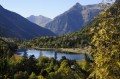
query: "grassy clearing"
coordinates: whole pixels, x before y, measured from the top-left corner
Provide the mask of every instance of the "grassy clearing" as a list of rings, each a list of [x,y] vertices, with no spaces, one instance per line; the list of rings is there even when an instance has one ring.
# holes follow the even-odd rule
[[[89,53],[91,49],[90,45],[89,47],[79,48],[38,48],[38,50],[53,50],[57,51],[66,52],[66,53],[68,52],[71,53],[69,52],[74,53],[85,53],[89,54]]]
[[[66,52],[79,53],[87,53],[88,54],[89,53],[91,48],[90,47],[87,47],[83,48],[60,48],[61,51]]]

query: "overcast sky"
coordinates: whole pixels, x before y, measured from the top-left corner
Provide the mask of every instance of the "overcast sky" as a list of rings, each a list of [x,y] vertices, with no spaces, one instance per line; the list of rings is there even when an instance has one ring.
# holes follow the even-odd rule
[[[78,2],[82,5],[96,4],[101,2],[103,0],[0,0],[0,5],[1,5],[5,8],[12,11],[17,13],[25,17],[27,17],[31,15],[41,15],[51,18],[53,18],[58,15],[64,12],[70,8]]]

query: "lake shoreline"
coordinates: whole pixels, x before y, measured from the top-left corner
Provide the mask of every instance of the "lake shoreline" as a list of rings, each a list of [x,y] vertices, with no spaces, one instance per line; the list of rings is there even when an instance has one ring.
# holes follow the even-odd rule
[[[67,53],[72,53],[85,54],[85,53],[89,54],[91,47],[86,47],[82,48],[35,48],[33,49],[40,50],[47,50],[50,51],[48,50],[52,51],[51,50],[64,52]]]

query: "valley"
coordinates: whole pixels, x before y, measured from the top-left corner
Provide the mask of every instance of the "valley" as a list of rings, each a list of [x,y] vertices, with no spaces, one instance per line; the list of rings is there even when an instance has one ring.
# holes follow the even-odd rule
[[[103,0],[102,3],[96,4],[86,5],[82,5],[78,2],[68,10],[57,16],[53,19],[41,15],[37,16],[33,15],[25,18],[17,13],[8,10],[0,6],[0,79],[120,79],[120,43],[120,0],[115,0],[114,2]]]

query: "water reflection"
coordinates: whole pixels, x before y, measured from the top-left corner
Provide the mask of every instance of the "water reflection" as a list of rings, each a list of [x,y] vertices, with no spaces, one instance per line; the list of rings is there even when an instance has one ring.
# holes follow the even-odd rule
[[[45,56],[51,58],[52,57],[56,59],[56,60],[60,60],[64,55],[67,59],[74,60],[80,60],[84,58],[84,54],[76,54],[66,53],[53,51],[49,51],[39,50],[26,50],[28,51],[24,51],[22,52],[18,51],[17,53],[22,56],[27,55],[29,58],[32,54],[33,56],[34,54],[35,58],[39,58],[41,56]]]

